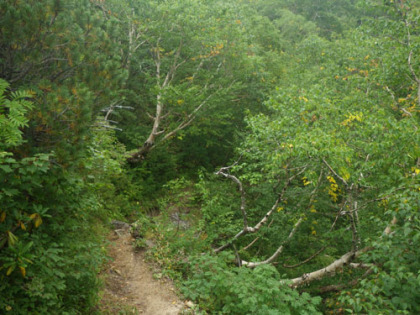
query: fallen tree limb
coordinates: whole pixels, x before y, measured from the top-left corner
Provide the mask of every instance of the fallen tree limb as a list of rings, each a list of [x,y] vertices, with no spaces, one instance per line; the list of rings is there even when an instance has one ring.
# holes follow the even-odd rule
[[[250,268],[254,268],[261,265],[273,263],[274,261],[282,252],[286,243],[289,242],[292,237],[293,237],[304,218],[300,218],[295,224],[288,237],[287,238],[280,246],[275,252],[272,256],[265,260],[260,262],[250,262],[242,261],[242,265]],[[322,174],[323,176],[323,171],[321,170],[317,183],[316,187],[314,189],[311,193],[311,195],[307,208],[311,208],[310,207],[313,203],[315,196],[321,182]],[[287,184],[290,184],[291,180],[296,176],[297,176],[306,170],[306,166],[302,171],[290,178]],[[283,189],[283,193],[280,195],[283,196],[286,186]]]
[[[303,220],[301,217],[296,223],[293,228],[288,237],[283,243],[275,252],[272,256],[267,259],[263,261],[257,262],[252,262],[242,261],[240,265],[244,266],[251,268],[254,268],[261,265],[265,264],[269,264],[273,262],[282,252],[284,248],[284,246],[294,235],[298,227],[299,227]]]
[[[362,279],[366,277],[373,272],[373,269],[371,268],[367,270],[362,276],[355,279],[346,284],[330,285],[322,287],[319,289],[321,293],[334,292],[340,291],[347,288],[356,286],[359,282]]]
[[[283,267],[286,268],[295,268],[300,266],[310,261],[314,258],[316,257],[327,248],[325,247],[323,247],[314,254],[308,258],[301,262],[297,264],[293,265],[287,265],[283,264]]]
[[[339,258],[329,265],[321,269],[308,273],[296,278],[290,280],[292,283],[289,285],[294,288],[308,283],[317,280],[321,279],[326,276],[332,276],[335,274],[336,270],[346,265],[355,268],[369,268],[365,274],[369,274],[369,270],[372,270],[371,266],[367,264],[351,264],[351,262],[362,254],[373,249],[373,247],[367,247],[363,249],[358,251],[351,251],[345,254]],[[391,228],[397,223],[397,219],[394,216],[392,220],[383,233],[388,236],[391,232]]]
[[[231,179],[238,184],[241,195],[241,210],[243,217],[244,224],[244,228],[233,237],[229,242],[214,250],[215,254],[225,249],[230,246],[233,242],[241,236],[248,233],[254,233],[258,232],[263,225],[267,222],[269,218],[272,214],[277,208],[285,193],[292,180],[301,174],[306,170],[306,166],[299,172],[292,176],[288,178],[282,190],[279,195],[274,204],[271,208],[261,220],[253,227],[248,226],[246,211],[246,207],[245,192],[243,188],[242,182],[236,177],[225,172],[232,167],[224,167],[214,174],[221,175],[227,178]]]
[[[354,252],[352,251],[345,254],[335,261],[329,265],[321,269],[308,273],[296,278],[292,279],[290,286],[294,288],[306,284],[310,282],[324,278],[326,276],[331,276],[335,275],[336,270],[343,267],[344,265],[348,264],[363,253],[365,250]]]

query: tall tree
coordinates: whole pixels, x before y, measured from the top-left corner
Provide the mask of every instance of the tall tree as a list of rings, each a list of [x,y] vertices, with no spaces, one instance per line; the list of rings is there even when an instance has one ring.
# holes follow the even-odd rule
[[[216,174],[232,181],[239,189],[236,214],[229,213],[237,219],[216,240],[216,253],[231,247],[238,250],[236,259],[240,265],[253,268],[266,264],[277,263],[280,272],[288,274],[292,286],[299,286],[323,279],[318,292],[340,291],[349,286],[362,285],[343,300],[357,312],[375,309],[417,312],[416,293],[403,298],[395,285],[385,286],[390,290],[360,280],[374,273],[386,282],[397,274],[395,256],[392,262],[382,268],[383,260],[390,254],[386,247],[391,245],[400,253],[406,251],[408,255],[402,255],[405,267],[399,275],[404,283],[404,290],[416,284],[409,277],[417,277],[416,264],[411,258],[417,252],[411,250],[403,231],[415,238],[411,242],[418,243],[418,233],[412,227],[418,216],[414,209],[419,208],[419,115],[417,93],[417,75],[418,63],[414,58],[418,49],[418,42],[417,6],[399,2],[394,5],[392,1],[391,12],[383,5],[374,9],[382,11],[381,21],[389,26],[384,35],[382,26],[377,30],[377,21],[365,20],[364,27],[346,32],[345,38],[332,42],[313,36],[304,39],[297,44],[298,53],[290,57],[294,62],[289,74],[266,104],[269,110],[267,114],[251,115],[248,120],[250,133],[238,151],[241,158],[230,167],[221,168]],[[368,299],[366,303],[356,300],[360,293],[378,291],[386,301],[378,305],[379,298]],[[348,279],[347,284],[324,279],[339,272]],[[252,198],[256,195],[264,195],[260,204]],[[219,196],[210,200],[216,210]],[[398,39],[399,43],[390,42],[390,38]],[[207,213],[210,222],[216,219]],[[395,234],[395,241],[389,238]]]

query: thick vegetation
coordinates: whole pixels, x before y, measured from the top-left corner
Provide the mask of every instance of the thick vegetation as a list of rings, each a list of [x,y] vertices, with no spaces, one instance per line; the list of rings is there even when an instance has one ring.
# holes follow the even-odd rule
[[[97,275],[106,260],[104,235],[110,219],[124,217],[137,223],[137,236],[154,238],[157,245],[149,252],[165,273],[178,281],[183,296],[196,302],[197,312],[215,314],[420,314],[420,145],[420,6],[416,1],[384,0],[355,1],[269,0],[251,1],[145,0],[70,0],[6,1],[0,2],[0,314],[93,314],[97,308],[99,281]],[[144,247],[144,238],[135,243]]]

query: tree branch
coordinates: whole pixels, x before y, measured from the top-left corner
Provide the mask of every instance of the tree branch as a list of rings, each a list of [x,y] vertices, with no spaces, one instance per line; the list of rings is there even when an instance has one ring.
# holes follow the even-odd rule
[[[241,196],[241,203],[240,208],[243,218],[243,230],[246,231],[248,230],[248,224],[246,210],[246,204],[245,191],[244,191],[242,182],[235,176],[225,172],[229,169],[227,168],[221,168],[217,173],[216,171],[216,175],[221,175],[234,181],[238,185]]]
[[[250,262],[242,261],[242,265],[250,268],[254,268],[261,265],[266,264],[272,263],[282,252],[284,248],[284,245],[293,237],[296,232],[297,229],[303,221],[303,218],[300,218],[295,224],[288,237],[282,244],[274,253],[272,256],[265,260],[260,262]]]
[[[340,291],[344,289],[349,287],[353,287],[357,285],[361,279],[362,279],[366,277],[374,271],[372,270],[374,269],[370,268],[360,277],[357,278],[349,282],[350,283],[335,285],[331,285],[323,287],[320,288],[320,292],[325,293],[335,291]],[[351,262],[349,266],[353,265],[352,264]]]
[[[297,176],[301,174],[306,170],[306,165],[301,171],[290,177],[289,177],[274,204],[271,208],[261,220],[253,227],[249,227],[248,224],[244,226],[243,230],[238,233],[226,244],[214,250],[215,254],[219,252],[230,246],[237,238],[245,234],[250,233],[255,233],[266,223],[268,219],[274,211],[278,206],[279,202],[282,200],[285,193],[292,180]],[[230,169],[232,166],[226,167],[220,169],[215,175],[222,175],[228,177],[222,173],[219,172]],[[242,202],[241,205],[242,207]],[[246,216],[246,211],[245,214]]]
[[[327,248],[325,247],[323,247],[314,254],[308,258],[301,262],[297,264],[293,265],[287,265],[283,264],[283,267],[286,268],[295,268],[300,266],[310,261],[314,258],[316,257]]]
[[[348,186],[348,184],[342,177],[337,174],[331,166],[327,163],[325,159],[322,159],[323,163],[327,166],[334,175],[343,182],[346,187]]]
[[[241,264],[250,268],[253,268],[260,265],[272,263],[282,252],[286,243],[293,237],[304,218],[300,218],[293,228],[288,237],[280,246],[271,257],[266,260],[259,262],[247,262],[243,261]],[[311,193],[311,194],[307,208],[309,208],[312,204],[316,193],[320,185],[322,177],[323,172],[321,168],[319,179],[318,177],[317,185]],[[282,199],[283,195],[285,191],[285,187],[289,185],[292,180],[297,176],[301,174],[306,170],[306,165],[302,170],[290,178],[283,189],[281,196],[278,200]],[[267,221],[266,217],[271,213],[269,212],[260,223],[264,220]]]
[[[326,276],[331,276],[335,275],[336,270],[340,268],[349,263],[360,255],[363,251],[354,252],[352,251],[345,254],[335,261],[329,265],[321,269],[308,273],[296,278],[290,280],[293,282],[289,285],[292,287],[297,287],[310,282],[321,279]]]
[[[356,251],[351,251],[345,254],[335,261],[329,265],[323,268],[307,274],[305,274],[297,278],[291,279],[292,283],[289,285],[292,287],[297,287],[308,283],[312,281],[321,279],[326,276],[333,276],[336,270],[344,266],[345,265],[349,265],[353,260],[357,258],[362,254],[373,249],[372,247],[367,247],[363,249]],[[384,231],[385,236],[391,234],[391,227],[397,223],[397,220],[394,216],[392,220],[389,224]],[[360,267],[369,266],[364,264],[354,264],[349,266],[353,267],[359,265]]]

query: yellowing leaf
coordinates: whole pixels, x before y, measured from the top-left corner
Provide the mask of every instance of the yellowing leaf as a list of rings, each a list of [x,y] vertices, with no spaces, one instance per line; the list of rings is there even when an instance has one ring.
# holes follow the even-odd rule
[[[16,266],[10,266],[7,271],[6,274],[8,276],[14,271],[15,267]]]
[[[42,223],[42,218],[38,215],[34,221],[34,224],[37,229]]]
[[[0,215],[0,223],[5,221],[6,216],[6,212],[4,211],[2,211]]]
[[[348,181],[350,177],[350,173],[346,170],[348,169],[342,168],[340,168],[340,172],[342,175],[343,179],[347,181],[347,179]]]
[[[277,210],[277,212],[279,212],[283,210],[285,208],[283,207],[278,207]]]
[[[20,222],[20,226],[22,230],[26,230],[26,226],[25,225],[21,220]]]
[[[336,183],[335,179],[331,176],[327,176],[328,181],[331,183]]]
[[[8,236],[8,243],[10,247],[13,247],[16,243],[18,240],[18,238],[11,232],[9,231],[7,232]]]
[[[29,215],[30,219],[34,219],[39,215],[36,213],[31,214],[30,217]]]
[[[26,275],[26,271],[25,267],[20,266],[19,268],[22,275],[24,278]]]

